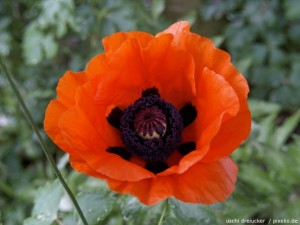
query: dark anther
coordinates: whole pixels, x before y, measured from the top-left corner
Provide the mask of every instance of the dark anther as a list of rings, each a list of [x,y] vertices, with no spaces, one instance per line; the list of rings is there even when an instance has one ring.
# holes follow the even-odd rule
[[[120,128],[120,118],[122,117],[124,113],[119,107],[115,107],[110,113],[107,118],[106,118],[109,123],[109,124],[118,129]]]
[[[160,97],[159,92],[158,94],[158,89],[154,87],[152,88],[147,89],[142,92],[142,97],[146,97],[151,95],[155,95],[159,97]]]
[[[189,125],[196,119],[197,115],[197,111],[195,107],[190,103],[187,103],[179,112],[183,120],[184,127],[187,127]]]
[[[131,156],[132,155],[128,152],[126,150],[124,147],[109,147],[106,151],[110,153],[112,153],[118,155],[122,158],[126,160],[129,160]]]
[[[159,173],[167,169],[168,167],[168,165],[166,163],[162,162],[147,162],[145,168],[150,171],[154,173],[155,174]]]
[[[186,155],[192,151],[196,149],[196,143],[194,142],[188,142],[181,144],[178,148],[179,151],[183,156]]]

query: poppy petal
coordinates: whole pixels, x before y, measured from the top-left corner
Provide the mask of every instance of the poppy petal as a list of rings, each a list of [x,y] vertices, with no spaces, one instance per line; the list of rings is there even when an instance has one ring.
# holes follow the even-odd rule
[[[157,34],[156,36],[159,36],[165,34],[172,34],[174,37],[173,44],[177,45],[175,46],[180,46],[182,43],[183,38],[186,34],[186,33],[190,31],[190,26],[189,22],[185,21],[180,21],[176,23],[175,23],[168,28],[162,32]]]
[[[93,79],[94,77],[103,75],[107,69],[108,65],[108,63],[107,58],[105,54],[99,54],[95,56],[89,61],[89,62],[86,67],[86,69],[85,71],[88,76],[89,79]]]
[[[113,55],[120,47],[123,43],[125,41],[128,39],[134,39],[138,41],[139,45],[143,48],[145,48],[148,44],[148,42],[154,37],[150,34],[145,32],[134,31],[132,32],[119,32],[112,35],[106,37],[102,40],[105,52],[109,57]]]
[[[61,103],[57,100],[52,100],[49,104],[46,110],[44,123],[44,127],[45,131],[52,139],[55,144],[59,146],[64,151],[68,152],[72,152],[71,148],[69,146],[64,139],[64,137],[62,136],[60,128],[58,126],[58,122],[62,114],[67,111],[67,107],[63,104]]]
[[[217,120],[220,122],[220,119],[226,114],[232,117],[238,113],[240,106],[237,95],[232,87],[222,76],[207,68],[204,68],[202,72],[198,77],[198,80],[196,81],[197,89],[197,101],[198,99],[197,111],[199,111],[198,119],[199,137],[203,136],[206,132],[203,131]]]
[[[240,74],[230,61],[230,55],[224,51],[219,49],[215,48],[213,42],[207,38],[191,33],[189,33],[181,39],[181,46],[187,51],[191,53],[194,59],[195,63],[195,68],[196,80],[199,73],[200,75],[202,70],[206,67],[218,74],[224,77],[227,81],[233,88],[237,94],[240,100],[245,100],[249,91],[248,87],[247,82],[244,77]]]
[[[251,115],[249,110],[245,110],[247,111],[240,112],[237,116],[230,119],[222,123],[221,129],[219,131],[212,141],[210,148],[210,150],[206,156],[202,160],[205,162],[209,162],[217,160],[222,157],[226,156],[232,153],[241,143],[243,141],[247,138],[250,132],[251,128]]]
[[[164,34],[158,37],[157,37],[150,42],[147,48],[143,51],[144,65],[146,69],[146,84],[150,87],[152,86],[158,88],[160,94],[162,98],[171,103],[177,108],[180,108],[189,101],[196,96],[194,73],[194,62],[190,54],[182,50],[180,50],[171,45],[173,38],[173,36],[169,34]]]
[[[99,173],[98,173],[87,164],[85,160],[84,160],[77,154],[70,154],[69,156],[69,160],[71,165],[77,172],[86,174],[92,176],[96,178],[103,179],[108,179],[107,177]]]
[[[80,86],[87,82],[87,75],[83,72],[77,72],[67,71],[62,78],[61,77],[58,83],[57,90],[58,100],[52,100],[48,106],[45,113],[44,127],[45,131],[52,139],[56,145],[60,146],[61,149],[67,152],[73,152],[69,145],[66,142],[63,137],[60,129],[58,125],[58,122],[61,116],[67,111],[69,107],[71,107],[76,104],[75,97],[77,91]]]
[[[106,118],[108,109],[110,106],[99,104],[93,99],[96,93],[98,85],[97,86],[98,81],[94,81],[89,82],[79,89],[76,97],[77,103],[76,109],[81,112],[81,114],[93,127],[97,132],[97,133],[106,144],[110,146],[122,146],[122,142],[121,140],[119,131],[115,128],[110,125]]]
[[[62,78],[61,77],[58,83],[57,90],[58,100],[66,106],[69,107],[73,106],[75,103],[75,95],[78,87],[82,86],[86,81],[87,83],[87,77],[85,73],[83,72],[77,72],[67,71]]]
[[[166,33],[172,33],[175,37],[173,43],[174,45],[187,51],[192,54],[196,65],[195,70],[196,77],[202,70],[206,67],[225,77],[225,78],[232,86],[237,93],[238,97],[245,100],[249,91],[248,87],[247,82],[244,77],[240,74],[230,61],[230,55],[226,52],[222,50],[215,48],[213,42],[207,38],[201,36],[193,33],[189,32],[190,27],[188,21],[182,21],[177,23],[176,23],[171,26],[163,32],[158,34],[159,35]]]
[[[234,89],[238,96],[240,101],[244,101],[248,98],[247,97],[249,91],[249,87],[248,86],[247,81],[232,64],[230,61],[230,55],[226,52],[222,50],[214,48],[215,51],[209,67],[210,69],[223,76],[232,87]]]
[[[105,105],[109,105],[114,104],[122,109],[127,107],[128,105],[132,103],[141,96],[142,90],[146,89],[144,75],[143,62],[141,54],[141,49],[138,43],[135,39],[129,39],[124,41],[118,50],[113,56],[110,60],[105,76],[103,76],[99,84],[97,92],[95,96],[95,100],[100,104]],[[118,91],[111,91],[116,90]]]
[[[221,202],[228,198],[235,188],[234,184],[237,178],[237,167],[229,157],[207,164],[203,163],[198,163],[191,167],[189,170],[182,174],[169,176],[160,176],[155,179],[147,179],[136,182],[122,182],[114,180],[108,180],[108,184],[111,189],[124,194],[128,193],[137,196],[141,202],[148,205],[152,205],[162,200],[172,196],[183,201],[193,203],[212,204],[210,203]],[[198,179],[190,179],[194,177]]]
[[[198,78],[197,85],[198,83],[197,98],[197,110],[199,114],[195,122],[193,122],[194,126],[194,140],[186,140],[186,136],[184,141],[196,141],[196,148],[197,150],[190,153],[183,157],[179,164],[177,172],[181,173],[188,169],[192,165],[202,159],[209,149],[210,144],[211,142],[218,132],[221,126],[222,119],[226,116],[235,116],[237,113],[240,107],[238,99],[235,92],[225,79],[221,76],[206,68],[205,68],[202,73]],[[176,171],[175,168],[171,168],[164,173],[168,175],[171,170]]]

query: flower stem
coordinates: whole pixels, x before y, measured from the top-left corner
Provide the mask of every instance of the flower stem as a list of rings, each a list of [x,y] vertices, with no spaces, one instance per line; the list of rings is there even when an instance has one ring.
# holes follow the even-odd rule
[[[167,211],[168,205],[168,199],[164,201],[166,202],[163,203],[163,207],[161,215],[159,220],[158,225],[162,225],[163,221],[164,218]]]
[[[41,146],[54,172],[60,181],[64,188],[74,205],[74,206],[78,213],[84,225],[88,225],[88,224],[78,203],[75,197],[59,171],[52,156],[49,151],[40,133],[38,128],[35,123],[32,116],[21,95],[18,88],[13,80],[12,76],[8,71],[6,67],[1,58],[0,59],[0,65],[3,72],[6,76],[9,82],[9,83],[13,90],[24,112],[24,113],[28,120],[33,130],[36,135]]]

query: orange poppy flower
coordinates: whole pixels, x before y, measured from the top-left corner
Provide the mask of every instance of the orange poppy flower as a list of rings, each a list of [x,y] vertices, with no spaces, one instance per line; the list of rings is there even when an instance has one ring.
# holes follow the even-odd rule
[[[45,122],[45,131],[62,150],[69,153],[71,166],[78,171],[106,181],[111,189],[119,193],[135,195],[144,204],[151,205],[169,197],[173,197],[186,202],[208,204],[225,200],[234,190],[238,168],[228,156],[246,139],[250,131],[251,117],[247,103],[248,86],[246,81],[231,63],[229,54],[215,47],[210,40],[190,32],[189,22],[178,22],[155,36],[142,32],[119,32],[103,39],[105,53],[98,55],[91,59],[84,72],[75,72],[67,71],[57,85],[57,99],[50,102],[46,111]]]

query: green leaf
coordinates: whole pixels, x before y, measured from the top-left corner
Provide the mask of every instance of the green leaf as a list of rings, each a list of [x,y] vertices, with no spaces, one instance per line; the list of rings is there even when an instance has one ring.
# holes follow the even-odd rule
[[[298,62],[298,60],[295,60],[292,65],[292,71],[291,69],[290,79],[289,79],[292,86],[294,86],[296,88],[300,89],[300,81],[299,77],[300,71],[300,66]],[[300,31],[300,27],[299,25],[299,29]],[[300,34],[299,35],[300,37]]]
[[[224,36],[220,35],[216,36],[215,36],[211,38],[216,48],[217,46],[217,48],[220,47],[223,42],[224,42],[225,38]]]
[[[300,13],[299,15],[300,7],[300,2],[296,0],[285,0],[284,3],[285,13],[288,19],[293,20],[300,18]]]
[[[192,27],[195,23],[197,19],[197,12],[196,10],[192,10],[183,17],[180,18],[179,21],[189,21],[189,22]],[[224,39],[224,38],[221,37],[223,36],[217,36],[222,38],[222,43]],[[215,44],[216,48],[217,47],[219,46],[216,46],[216,43],[214,42]]]
[[[252,62],[252,59],[249,57],[245,57],[247,58],[244,58],[240,60],[236,63],[236,65],[238,69],[241,73],[245,74],[250,66],[251,66]]]
[[[288,106],[292,105],[297,107],[300,103],[299,98],[300,100],[300,93],[297,88],[295,88],[290,84],[286,85],[281,85],[276,89],[273,90],[270,96],[270,99],[279,103],[284,107],[288,107]]]
[[[57,55],[58,50],[58,46],[55,40],[54,41],[54,36],[50,34],[49,34],[45,36],[42,43],[43,44],[43,48],[45,52],[46,58],[52,58]]]
[[[288,30],[288,34],[290,39],[295,43],[298,43],[300,34],[300,24],[298,23],[294,23],[296,24],[291,24]]]
[[[289,157],[288,158],[287,160],[288,162],[287,166],[289,171],[289,177],[293,177],[294,178],[290,181],[293,182],[296,186],[299,184],[299,180],[300,168],[298,165],[300,165],[300,136],[296,137],[295,136],[294,142],[289,145],[286,153],[287,153]]]
[[[282,65],[284,66],[287,61],[288,60],[284,51],[279,48],[272,48],[271,50],[270,48],[269,62],[273,65],[277,65],[275,66]]]
[[[121,210],[123,217],[124,220],[128,222],[128,224],[132,223],[137,224],[149,225],[156,224],[162,212],[162,203],[151,206],[147,206],[141,203],[137,198],[130,196],[123,196],[122,195],[123,201],[121,205]]]
[[[263,209],[263,204],[258,205],[255,201],[256,199],[251,198],[251,196],[245,194],[245,187],[241,187],[239,186],[236,188],[241,188],[242,190],[237,189],[233,194],[233,195],[229,200],[225,202],[225,206],[223,212],[225,216],[225,218],[231,218],[242,219],[249,218],[256,212]],[[250,191],[253,193],[253,190]]]
[[[77,200],[87,220],[89,225],[95,225],[104,220],[111,212],[112,211],[115,204],[115,198],[105,193],[98,192],[94,192],[86,193],[82,192],[77,195]]]
[[[292,220],[295,222],[291,222],[288,224],[299,224],[300,222],[300,201],[299,197],[297,200],[297,194],[292,192],[290,198],[291,200],[288,205],[287,203],[284,208],[280,209],[278,213],[276,215],[275,213],[275,218],[279,219],[286,218],[290,220],[290,221]]]
[[[124,220],[128,221],[135,220],[133,221],[137,221],[141,218],[138,217],[144,217],[147,212],[147,207],[139,202],[137,198],[126,196],[124,203],[121,207],[122,209],[122,213]]]
[[[151,13],[153,18],[156,19],[158,18],[165,8],[165,0],[152,0],[152,2]]]
[[[166,217],[163,222],[162,224],[165,225],[185,225],[177,219],[173,217]]]
[[[26,27],[25,34],[23,44],[24,55],[26,63],[31,64],[35,64],[39,63],[42,59],[42,48],[41,50],[42,45],[41,43],[44,37],[44,36],[37,28],[35,24],[30,24],[27,29]]]
[[[255,44],[253,44],[250,49],[251,49],[251,51],[248,55],[247,53],[247,57],[250,57],[253,64],[254,63],[256,65],[263,65],[265,62],[267,56],[268,50],[266,45],[265,44],[257,43]]]
[[[40,188],[37,194],[34,205],[32,213],[31,218],[29,218],[24,221],[24,225],[50,225],[57,217],[57,212],[59,207],[59,203],[62,195],[62,187],[58,180],[53,181],[55,182],[48,182],[44,187]]]
[[[272,142],[274,146],[281,147],[286,141],[294,130],[298,125],[300,121],[300,110],[298,110],[298,111],[288,118],[285,121],[275,132],[272,139]]]
[[[281,108],[278,104],[274,103],[267,102],[255,99],[251,99],[250,101],[249,99],[249,105],[252,115],[253,118],[257,119],[261,117],[272,113],[277,114]]]
[[[54,221],[47,219],[46,219],[43,217],[38,217],[36,218],[28,218],[24,221],[23,225],[49,225]]]
[[[196,204],[189,204],[178,201],[174,199],[169,199],[169,204],[170,208],[174,213],[179,222],[183,224],[217,224],[216,217],[216,216],[213,210],[208,206],[203,207],[203,206]]]
[[[10,47],[11,37],[9,34],[4,32],[0,30],[1,31],[0,36],[0,55],[8,55],[10,51]]]
[[[272,194],[276,193],[276,182],[274,182],[270,179],[269,174],[263,171],[263,169],[253,164],[254,165],[246,164],[248,165],[243,164],[240,168],[240,175],[244,181],[245,181],[254,188],[259,191],[263,193],[267,193]]]
[[[274,146],[272,142],[271,140],[270,142],[270,138],[274,131],[275,127],[275,121],[277,117],[277,113],[273,113],[269,115],[262,120],[260,122],[259,132],[259,136],[257,138],[258,143],[269,144],[269,146]]]

